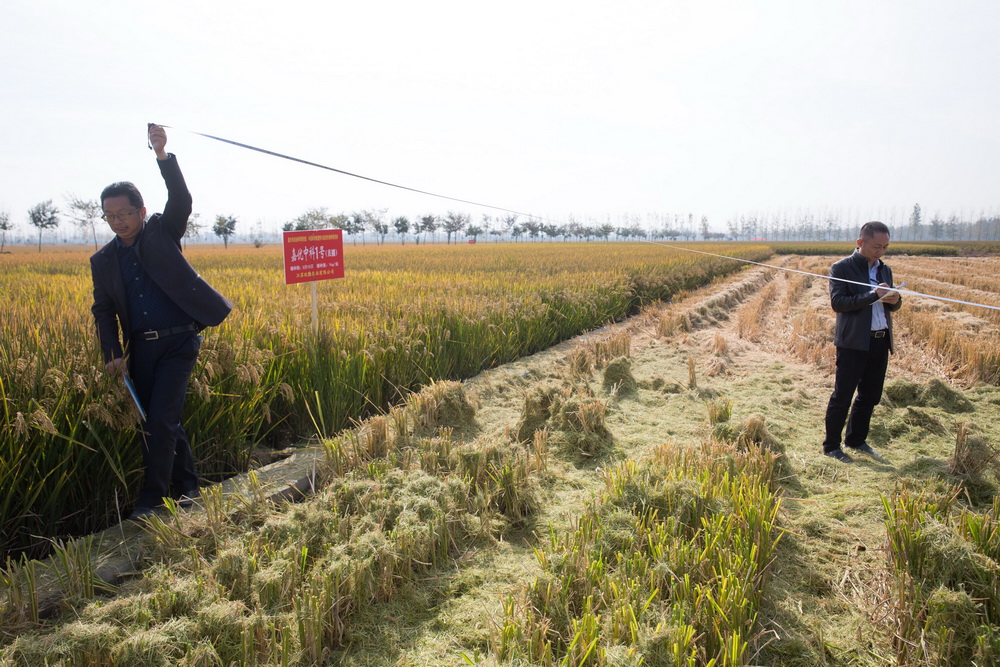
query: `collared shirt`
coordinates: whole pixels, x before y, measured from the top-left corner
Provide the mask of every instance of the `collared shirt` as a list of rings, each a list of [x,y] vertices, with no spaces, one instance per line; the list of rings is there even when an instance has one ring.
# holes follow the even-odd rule
[[[161,330],[192,323],[193,319],[171,300],[167,295],[149,276],[141,264],[135,249],[142,230],[133,245],[127,246],[116,236],[116,252],[123,282],[125,286],[129,318],[133,330],[128,335],[147,330]]]
[[[876,301],[872,306],[871,331],[887,329],[888,325],[883,304],[881,301]],[[876,261],[874,266],[869,266],[869,280],[873,287],[879,285],[881,281],[878,278],[878,270],[880,266],[880,262]]]

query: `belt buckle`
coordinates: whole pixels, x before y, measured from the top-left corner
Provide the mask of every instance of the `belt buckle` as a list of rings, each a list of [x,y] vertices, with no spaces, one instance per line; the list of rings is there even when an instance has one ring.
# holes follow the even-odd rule
[[[151,330],[144,332],[144,340],[149,341],[158,340],[160,336],[160,331],[153,331]]]
[[[873,336],[876,338],[881,338],[885,337],[886,333],[884,330],[874,331]]]

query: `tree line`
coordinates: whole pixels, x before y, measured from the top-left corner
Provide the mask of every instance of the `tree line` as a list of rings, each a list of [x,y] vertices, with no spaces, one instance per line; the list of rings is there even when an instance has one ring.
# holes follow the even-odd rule
[[[389,236],[401,243],[436,243],[441,235],[447,244],[465,238],[474,242],[480,239],[501,242],[563,241],[696,240],[769,241],[849,241],[854,239],[861,224],[868,219],[881,219],[891,227],[894,241],[1000,241],[1000,216],[982,214],[972,219],[953,213],[946,217],[937,212],[927,220],[919,204],[915,204],[908,217],[902,220],[895,210],[883,217],[881,213],[865,219],[839,211],[780,213],[749,213],[731,217],[726,223],[726,232],[712,232],[707,216],[702,215],[697,223],[693,212],[686,215],[650,213],[645,216],[625,214],[613,219],[578,221],[571,214],[563,224],[517,214],[495,215],[483,214],[475,223],[470,213],[450,211],[443,215],[428,213],[415,216],[390,216],[388,207],[331,214],[326,207],[311,208],[281,226],[282,231],[340,228],[352,242],[383,244]],[[39,253],[45,232],[57,229],[65,219],[76,227],[80,236],[98,248],[98,229],[106,233],[98,200],[86,200],[66,194],[66,208],[63,212],[49,199],[27,210],[26,223],[36,229]],[[187,238],[197,238],[209,230],[227,246],[237,233],[238,217],[218,214],[209,226],[196,212],[189,220]],[[16,225],[9,213],[0,210],[0,253]],[[259,220],[246,236],[258,247],[277,236],[264,230]]]
[[[98,229],[104,234],[105,224],[102,218],[103,210],[98,200],[85,200],[69,193],[66,197],[67,208],[62,212],[51,199],[39,203],[27,210],[26,223],[38,231],[38,249],[40,253],[45,231],[57,229],[66,217],[70,223],[76,227],[84,240],[89,242],[92,238],[95,250],[99,248]],[[230,236],[235,234],[237,218],[230,216],[217,215],[212,228],[213,233],[221,238],[227,247]],[[15,228],[15,223],[8,211],[0,211],[0,253],[8,242],[8,236]],[[188,235],[198,237],[205,228],[198,213],[193,213],[188,222]]]

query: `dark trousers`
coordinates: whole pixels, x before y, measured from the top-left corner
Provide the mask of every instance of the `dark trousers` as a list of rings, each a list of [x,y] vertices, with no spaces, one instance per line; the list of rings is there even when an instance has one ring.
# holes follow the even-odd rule
[[[824,452],[829,452],[840,448],[842,431],[846,420],[847,428],[843,443],[849,447],[859,447],[865,444],[870,428],[870,420],[874,409],[881,399],[889,352],[888,337],[870,339],[870,349],[866,351],[837,347],[836,352],[836,370],[835,387],[828,404],[825,421],[826,436],[823,445]]]
[[[196,361],[201,342],[201,337],[192,332],[170,336],[153,341],[133,340],[131,346],[130,373],[147,417],[143,427],[142,442],[144,481],[136,503],[136,507],[158,507],[173,491],[176,495],[197,489],[199,479],[195,469],[190,443],[181,424],[181,417],[187,391],[188,381]]]

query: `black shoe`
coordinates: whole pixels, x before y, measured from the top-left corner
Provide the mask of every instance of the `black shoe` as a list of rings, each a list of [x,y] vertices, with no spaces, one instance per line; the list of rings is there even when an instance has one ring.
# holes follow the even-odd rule
[[[156,508],[136,506],[128,518],[129,521],[137,522],[152,517],[156,512]]]
[[[181,493],[177,505],[183,508],[191,507],[200,496],[200,488],[196,486],[192,489],[190,489]]]
[[[853,450],[867,455],[871,458],[880,463],[887,463],[887,460],[869,445],[866,443],[858,447],[852,447]]]
[[[834,450],[824,452],[824,455],[835,459],[843,463],[849,464],[854,462],[854,459],[841,449],[839,448]]]

